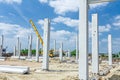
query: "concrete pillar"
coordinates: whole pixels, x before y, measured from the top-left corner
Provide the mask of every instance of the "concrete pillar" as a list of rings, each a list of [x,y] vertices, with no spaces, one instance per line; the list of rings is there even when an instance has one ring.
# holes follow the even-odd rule
[[[82,80],[88,80],[89,79],[88,76],[88,0],[79,0],[80,5],[79,6],[79,79]]]
[[[108,55],[109,65],[112,65],[112,37],[109,33],[108,38]]]
[[[68,57],[68,52],[67,53],[66,51],[65,56]]]
[[[28,58],[31,58],[32,54],[32,35],[29,36],[28,49]]]
[[[19,43],[19,55],[18,55],[20,59],[21,53],[21,43]]]
[[[48,70],[49,68],[49,52],[50,38],[50,23],[49,19],[45,19],[44,22],[44,40],[43,53],[43,60],[42,69],[44,70]]]
[[[17,39],[17,55],[15,56],[19,56],[20,51],[20,47],[19,36]]]
[[[61,45],[59,56],[61,63],[63,60],[63,43],[61,41],[60,45]]]
[[[77,62],[79,57],[78,50],[78,43],[79,45],[78,40],[78,34],[76,37],[76,60]]]
[[[92,73],[97,74],[99,73],[99,54],[98,56],[99,51],[99,47],[98,44],[99,46],[98,37],[98,15],[97,14],[93,14],[92,17]]]
[[[0,48],[1,46],[0,54],[0,58],[2,56],[3,52],[3,47],[4,41],[3,43],[4,39],[4,36],[2,34],[1,39],[1,43]]]
[[[0,57],[2,57],[2,44],[0,47]]]
[[[39,62],[39,46],[40,42],[39,44],[40,41],[38,37],[37,36],[36,47],[36,62]]]
[[[56,53],[56,40],[54,40],[54,56]]]
[[[16,56],[16,46],[14,46],[14,51],[13,56]]]
[[[68,50],[68,58],[72,57],[71,56],[70,50]]]

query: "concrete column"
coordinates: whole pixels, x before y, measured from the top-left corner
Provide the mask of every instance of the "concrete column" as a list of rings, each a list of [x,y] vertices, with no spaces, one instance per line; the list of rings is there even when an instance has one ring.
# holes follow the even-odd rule
[[[67,53],[66,51],[65,56],[68,57],[68,52]]]
[[[0,57],[2,57],[3,51],[3,47],[4,41],[3,43],[4,39],[4,36],[2,34],[1,39],[1,43],[0,47],[1,47],[0,53]]]
[[[109,64],[110,65],[112,65],[112,37],[109,33],[108,38],[108,55],[109,57],[108,56]]]
[[[18,55],[20,59],[21,53],[21,43],[19,43],[19,55]]]
[[[56,53],[56,40],[54,40],[54,56]]]
[[[0,57],[2,57],[2,44],[0,47]]]
[[[78,34],[76,37],[76,60],[77,62],[79,57],[77,56],[79,56],[78,51],[78,43],[79,45],[78,40]]]
[[[72,57],[71,56],[70,50],[68,50],[68,58]]]
[[[63,43],[61,41],[60,45],[61,45],[59,56],[61,63],[63,60]]]
[[[2,38],[1,43],[3,49],[4,41],[4,35],[2,35]]]
[[[36,62],[39,62],[39,46],[40,42],[39,44],[40,41],[38,37],[37,36],[36,47]]]
[[[89,79],[88,76],[88,0],[79,0],[80,5],[79,6],[79,79],[82,80],[88,80]]]
[[[42,69],[44,70],[48,70],[49,68],[49,52],[50,38],[50,23],[49,19],[45,19],[44,22],[44,40],[43,53],[43,60]]]
[[[32,54],[32,35],[29,36],[28,49],[28,58],[31,58]]]
[[[13,56],[16,56],[16,46],[14,46],[14,51]]]
[[[99,47],[98,44],[99,46],[98,41],[98,15],[97,14],[93,14],[92,17],[92,73],[97,74],[99,73],[99,54],[98,56],[99,51]]]
[[[20,51],[20,47],[19,36],[17,39],[17,55],[15,56],[19,56]]]

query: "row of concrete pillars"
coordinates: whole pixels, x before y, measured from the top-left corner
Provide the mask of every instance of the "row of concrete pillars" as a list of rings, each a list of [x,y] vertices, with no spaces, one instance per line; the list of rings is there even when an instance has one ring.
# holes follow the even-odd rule
[[[94,73],[98,73],[99,71],[98,55],[99,52],[98,47],[99,49],[98,45],[99,47],[98,42],[98,16],[97,14],[93,14],[92,17],[92,72]],[[43,62],[42,66],[43,64],[42,69],[44,70],[48,70],[49,68],[49,57],[48,53],[49,49],[50,37],[50,23],[49,19],[45,19],[44,26],[44,39],[43,54]],[[111,35],[109,35],[108,38],[108,45],[109,61],[109,65],[112,65],[112,44]],[[79,38],[81,37],[77,36],[76,37],[76,58],[77,62],[79,57],[79,66],[80,64],[81,65],[85,63],[81,63],[81,60],[85,57],[78,56],[80,57],[77,56],[81,53],[79,52],[78,51]],[[14,56],[18,56],[20,57],[21,44],[19,39],[18,37],[17,44],[17,51],[16,49],[16,45],[14,48]],[[36,61],[39,61],[39,40],[37,37],[36,46]],[[29,45],[28,58],[31,58],[32,41],[32,36],[30,36],[29,39]],[[63,44],[61,41],[60,55],[59,56],[61,62],[63,59]],[[3,47],[3,35],[2,38],[1,42],[2,40],[1,44],[2,43],[0,50],[1,54],[0,52],[0,56],[2,54],[2,50],[1,50]],[[85,67],[82,67],[80,66],[79,71],[80,71],[79,73],[80,75],[82,71],[84,72]],[[54,49],[56,52],[56,40],[54,43],[55,45]],[[82,49],[81,47],[80,51]],[[89,65],[87,64],[86,64],[87,66]]]

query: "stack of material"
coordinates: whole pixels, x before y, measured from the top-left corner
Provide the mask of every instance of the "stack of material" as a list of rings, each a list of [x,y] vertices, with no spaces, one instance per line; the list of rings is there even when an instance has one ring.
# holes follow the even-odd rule
[[[0,65],[0,72],[13,73],[25,74],[29,73],[30,69],[29,71],[29,67],[25,66],[16,66],[4,65]]]
[[[99,73],[100,76],[107,75],[113,67],[111,66],[107,66],[109,67],[105,67],[102,71],[101,69]]]

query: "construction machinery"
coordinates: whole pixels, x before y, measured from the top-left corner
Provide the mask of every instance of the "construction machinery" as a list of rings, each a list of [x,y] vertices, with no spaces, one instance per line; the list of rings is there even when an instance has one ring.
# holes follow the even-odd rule
[[[39,39],[41,44],[42,44],[43,47],[44,45],[44,44],[43,40],[38,31],[33,21],[32,20],[28,21],[30,22],[36,34]],[[49,57],[54,57],[53,53],[49,53]],[[43,54],[43,53],[44,52],[40,53]]]

